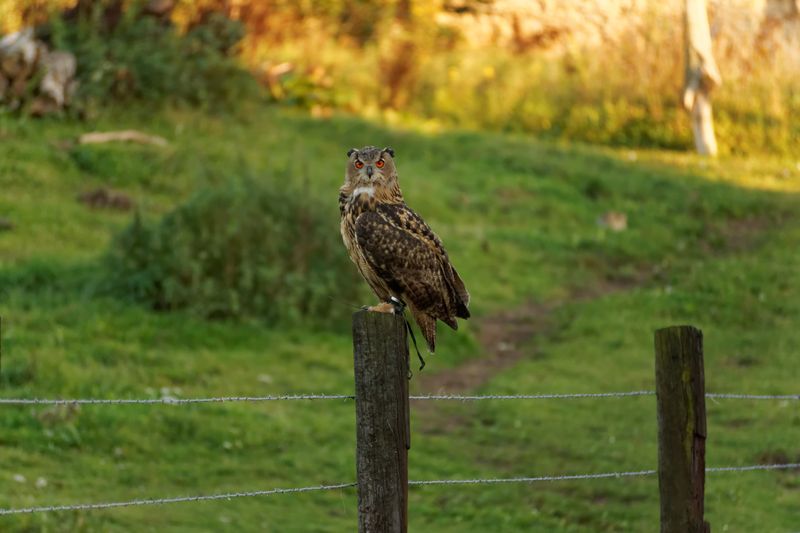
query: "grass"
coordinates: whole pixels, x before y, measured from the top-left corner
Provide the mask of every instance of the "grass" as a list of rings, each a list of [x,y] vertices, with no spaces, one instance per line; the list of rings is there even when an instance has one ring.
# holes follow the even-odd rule
[[[187,313],[160,313],[106,296],[97,288],[103,256],[112,236],[131,221],[130,213],[87,209],[75,196],[105,185],[129,194],[148,218],[159,216],[200,188],[246,174],[280,182],[305,182],[329,196],[330,239],[338,239],[336,196],[348,147],[375,144],[394,146],[407,200],[440,234],[472,293],[474,317],[457,334],[440,329],[440,349],[424,372],[445,372],[481,355],[480,318],[517,306],[559,302],[516,366],[489,378],[478,393],[593,392],[653,388],[652,329],[675,323],[692,323],[705,331],[707,389],[712,392],[797,393],[800,301],[798,162],[778,158],[704,160],[672,152],[621,151],[541,142],[518,136],[383,127],[349,117],[318,120],[285,111],[255,108],[234,116],[175,110],[151,115],[139,109],[109,112],[90,125],[70,121],[0,118],[0,214],[16,226],[0,234],[0,314],[3,318],[2,396],[10,397],[133,397],[341,393],[352,391],[348,305],[372,300],[363,293],[333,304],[341,311],[329,330],[311,330],[256,321],[206,321]],[[2,407],[0,417],[0,507],[107,501],[345,482],[354,479],[354,407],[339,401],[186,406],[87,406],[80,409]],[[411,479],[494,477],[647,469],[655,466],[655,400],[647,397],[630,399],[444,404],[415,412],[410,467]],[[657,480],[653,477],[528,485],[427,487],[410,490],[411,531],[653,531],[658,517]],[[2,531],[353,531],[356,518],[356,491],[348,490],[155,507],[0,517]],[[800,413],[795,402],[709,401],[708,465],[721,466],[800,460]],[[706,512],[715,530],[780,532],[800,524],[798,472],[709,474]],[[131,127],[168,137],[168,149],[127,145],[80,147],[68,143],[83,131]],[[612,210],[626,213],[629,229],[615,233],[597,225],[597,218]],[[629,289],[607,294],[597,288],[611,284]],[[599,298],[574,298],[595,287]]]

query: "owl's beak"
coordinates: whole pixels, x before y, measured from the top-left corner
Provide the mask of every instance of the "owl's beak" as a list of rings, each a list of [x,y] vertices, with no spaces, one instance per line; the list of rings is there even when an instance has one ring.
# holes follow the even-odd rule
[[[371,178],[373,174],[374,171],[372,166],[371,165],[366,167],[366,172],[368,177]]]

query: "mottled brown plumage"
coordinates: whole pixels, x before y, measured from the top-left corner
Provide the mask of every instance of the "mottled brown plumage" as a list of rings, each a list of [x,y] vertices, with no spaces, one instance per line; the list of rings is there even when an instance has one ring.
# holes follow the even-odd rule
[[[399,185],[394,159],[394,151],[389,148],[381,150],[369,145],[359,150],[354,149],[349,151],[345,182],[340,191],[341,234],[351,258],[373,291],[383,303],[393,296],[404,302],[409,308],[425,338],[431,352],[435,351],[435,328],[437,318],[456,330],[458,326],[456,318],[469,318],[469,294],[463,282],[450,261],[441,241],[420,216],[405,204]],[[393,308],[384,304],[371,309],[388,312]]]

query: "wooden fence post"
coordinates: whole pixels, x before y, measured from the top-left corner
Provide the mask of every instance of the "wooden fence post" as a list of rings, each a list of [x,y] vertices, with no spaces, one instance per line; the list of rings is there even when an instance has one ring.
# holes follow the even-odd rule
[[[410,446],[408,375],[408,355],[405,319],[400,315],[365,311],[358,311],[353,316],[353,326],[356,422],[356,452],[358,495],[359,533],[407,533],[408,482],[408,450]]]
[[[708,533],[711,527],[704,519],[705,443],[707,435],[706,422],[702,332],[691,326],[675,326],[655,331],[656,377],[659,453],[658,462],[661,533]]]

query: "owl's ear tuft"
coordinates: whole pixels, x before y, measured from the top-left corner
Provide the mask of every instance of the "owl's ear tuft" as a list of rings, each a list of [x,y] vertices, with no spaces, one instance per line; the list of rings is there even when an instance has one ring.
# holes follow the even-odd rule
[[[352,148],[347,151],[347,155],[348,157],[352,156],[352,154],[357,152],[359,151],[355,148]]]
[[[389,147],[385,147],[383,151],[384,153],[388,153],[391,157],[394,157],[395,156],[395,152],[393,148]]]

